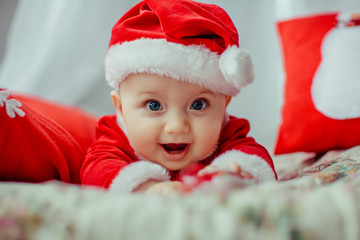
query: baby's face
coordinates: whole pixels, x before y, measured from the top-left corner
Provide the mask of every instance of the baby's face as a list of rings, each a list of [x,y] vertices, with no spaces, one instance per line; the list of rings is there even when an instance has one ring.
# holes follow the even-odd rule
[[[208,156],[212,151],[217,143],[223,122],[226,108],[226,99],[225,95],[219,93],[215,93],[198,85],[150,74],[136,74],[128,77],[120,86],[120,93],[113,98],[114,102],[118,109],[125,123],[129,140],[131,145],[137,153],[149,160],[157,163],[170,170],[179,170],[194,162],[201,160]]]

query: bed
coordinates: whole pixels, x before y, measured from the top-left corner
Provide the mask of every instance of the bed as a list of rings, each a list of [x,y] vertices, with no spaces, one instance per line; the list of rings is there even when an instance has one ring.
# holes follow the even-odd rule
[[[345,89],[335,83],[326,88],[331,97],[323,104],[323,88],[313,87],[329,76],[343,77],[344,72],[334,70],[334,65],[327,66],[326,59],[332,48],[345,46],[351,50],[356,49],[359,38],[359,19],[355,14],[334,12],[282,21],[277,24],[283,52],[284,68],[286,75],[282,119],[274,149],[274,162],[279,181],[255,185],[241,189],[235,189],[226,194],[215,193],[162,196],[151,195],[110,193],[102,189],[78,185],[79,177],[75,175],[79,166],[67,170],[73,178],[65,174],[59,176],[60,181],[55,180],[38,183],[26,183],[26,178],[16,181],[4,181],[0,183],[0,239],[192,239],[360,239],[360,141],[359,93],[353,89],[359,87],[357,78],[346,78]],[[28,96],[12,94],[7,90],[0,88],[0,119],[3,126],[0,130],[0,151],[3,162],[7,155],[25,156],[21,150],[30,145],[27,156],[52,156],[61,153],[64,158],[82,158],[73,152],[83,153],[94,138],[94,128],[97,118],[79,110]],[[358,54],[351,61],[337,63],[341,68],[357,76]],[[40,133],[47,148],[33,144],[30,137]],[[349,41],[348,37],[337,39],[332,36],[343,36],[343,33],[353,35],[352,41],[339,45],[334,45],[338,41]],[[0,177],[4,178],[6,163],[2,162],[0,169]],[[350,50],[340,49],[342,54]],[[44,116],[39,122],[39,114]],[[22,135],[27,132],[27,139]],[[332,101],[340,103],[335,106]]]
[[[18,183],[0,183],[0,239],[7,239],[180,239],[326,239],[360,239],[360,204],[358,200],[360,196],[360,146],[345,151],[339,152],[331,152],[314,162],[312,157],[290,171],[283,170],[279,175],[279,182],[262,184],[245,189],[233,191],[225,196],[216,194],[180,196],[176,195],[164,197],[154,195],[128,194],[113,194],[100,189],[67,184],[55,181],[40,184]],[[280,169],[282,159],[277,164]]]

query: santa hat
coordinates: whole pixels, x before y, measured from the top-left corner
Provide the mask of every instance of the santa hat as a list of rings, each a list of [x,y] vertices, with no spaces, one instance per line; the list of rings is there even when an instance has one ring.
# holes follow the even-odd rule
[[[231,96],[237,95],[240,89],[253,81],[253,68],[249,54],[239,47],[237,30],[227,13],[221,8],[215,5],[200,3],[189,0],[144,0],[132,8],[114,25],[107,53],[105,59],[105,77],[110,86],[117,89],[119,85],[128,75],[136,73],[151,73],[197,84],[213,91],[222,93]]]

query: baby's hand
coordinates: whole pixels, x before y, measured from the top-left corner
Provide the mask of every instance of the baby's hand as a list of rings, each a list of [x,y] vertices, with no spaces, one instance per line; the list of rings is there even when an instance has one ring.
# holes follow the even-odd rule
[[[248,172],[243,170],[237,163],[232,163],[226,166],[216,166],[214,165],[208,166],[198,172],[197,176],[185,176],[183,180],[192,190],[196,192],[209,193],[215,192],[225,194],[234,189],[238,188],[242,188],[253,184],[256,182],[253,176]]]
[[[151,180],[142,184],[137,188],[136,188],[134,192],[142,192],[148,194],[154,194],[167,195],[177,193],[185,193],[188,189],[188,188],[184,183],[177,181],[170,181],[160,182]]]
[[[226,174],[234,175],[239,177],[241,178],[250,179],[253,177],[249,172],[245,171],[241,168],[241,166],[234,162],[232,163],[230,163],[227,168],[223,169],[218,166],[213,166],[211,165],[206,167],[198,172],[198,176],[201,177],[203,177],[209,175],[209,174],[213,176],[220,176]]]

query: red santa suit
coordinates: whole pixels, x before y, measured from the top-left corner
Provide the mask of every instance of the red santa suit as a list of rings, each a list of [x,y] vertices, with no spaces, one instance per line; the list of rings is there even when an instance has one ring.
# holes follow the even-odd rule
[[[276,179],[276,174],[272,160],[266,149],[262,146],[255,142],[253,138],[247,136],[249,129],[249,124],[247,120],[231,117],[222,129],[218,143],[212,154],[205,159],[200,161],[195,168],[193,166],[188,172],[185,168],[183,175],[181,171],[169,171],[159,164],[148,161],[145,159],[140,159],[131,146],[125,133],[118,124],[115,114],[101,118],[97,128],[96,137],[96,141],[91,145],[81,170],[81,178],[82,184],[94,185],[99,186],[120,192],[132,192],[138,185],[151,179],[159,181],[180,180],[185,175],[196,175],[199,170],[209,165],[216,166],[221,169],[228,168],[229,164],[234,162],[240,165],[242,169],[253,175],[255,184],[263,181]]]

